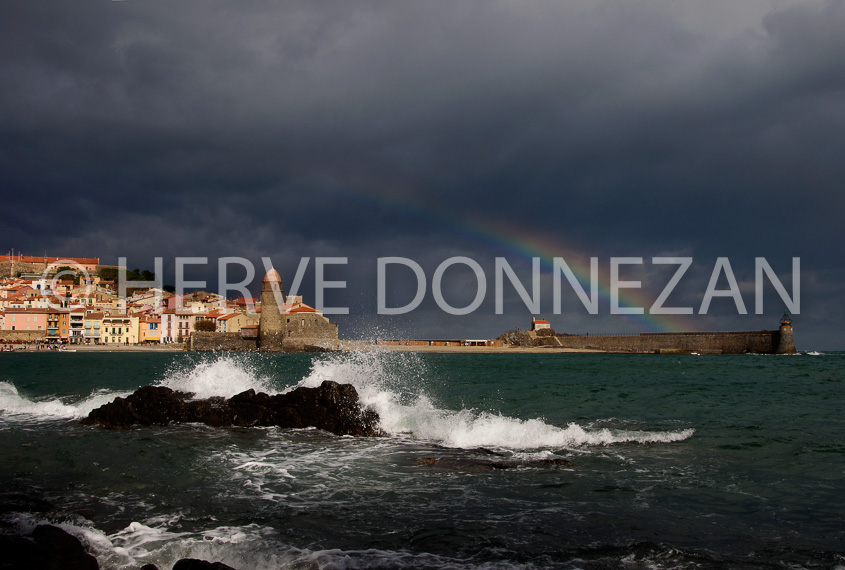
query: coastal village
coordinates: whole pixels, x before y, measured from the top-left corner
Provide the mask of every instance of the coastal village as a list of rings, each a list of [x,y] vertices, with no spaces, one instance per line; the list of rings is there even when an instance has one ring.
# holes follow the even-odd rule
[[[302,302],[302,296],[283,296],[281,276],[271,268],[263,278],[260,299],[242,297],[229,299],[208,291],[178,292],[157,287],[120,288],[120,282],[109,276],[127,275],[126,268],[101,265],[99,258],[67,258],[8,255],[0,257],[0,349],[11,350],[24,346],[39,349],[73,350],[77,347],[154,347],[200,351],[315,351],[352,349],[354,343],[339,341],[337,324],[330,323],[322,312]],[[785,312],[777,330],[747,331],[679,332],[597,335],[576,335],[556,332],[547,320],[532,318],[529,330],[508,331],[495,340],[441,339],[378,339],[375,344],[394,350],[448,349],[511,349],[585,352],[735,354],[748,353],[795,354],[791,319]],[[136,269],[123,283],[140,285]]]
[[[9,253],[0,257],[0,349],[10,350],[23,348],[72,350],[81,347],[98,347],[115,349],[136,347],[196,350],[200,351],[219,350],[306,351],[361,347],[359,343],[338,343],[338,328],[319,310],[304,303],[301,296],[284,296],[279,272],[271,269],[264,278],[260,298],[224,298],[215,293],[201,290],[181,294],[156,287],[127,289],[122,297],[118,280],[106,277],[127,269],[101,264],[99,258],[36,256]],[[431,339],[380,339],[374,343],[387,348],[400,349],[484,347],[502,348],[503,340]],[[71,266],[81,269],[75,275]]]
[[[126,296],[120,297],[118,282],[100,277],[103,267],[98,258],[39,257],[10,254],[0,257],[0,344],[8,348],[22,344],[35,345],[42,348],[87,345],[127,346],[132,345],[176,345],[187,342],[194,331],[236,334],[244,339],[258,339],[261,303],[257,298],[226,299],[215,293],[196,291],[181,295],[158,288],[129,289]],[[306,318],[329,322],[320,311],[303,303],[302,297],[287,297],[280,311],[286,315],[296,315],[303,323]],[[70,262],[85,269],[89,277],[55,278],[57,268],[50,265]]]

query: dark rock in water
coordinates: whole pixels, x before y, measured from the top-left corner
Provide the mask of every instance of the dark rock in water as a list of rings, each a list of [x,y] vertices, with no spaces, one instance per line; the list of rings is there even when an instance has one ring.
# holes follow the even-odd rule
[[[301,387],[285,394],[270,395],[249,390],[227,400],[221,397],[193,401],[191,393],[174,391],[165,387],[145,386],[126,398],[117,398],[112,402],[94,410],[81,422],[116,429],[124,429],[134,426],[166,425],[170,423],[196,422],[216,427],[231,427],[277,426],[284,428],[299,428],[314,427],[339,435],[370,436],[381,435],[378,425],[379,417],[374,411],[361,408],[356,390],[353,386],[325,380],[318,388]]]
[[[0,493],[0,515],[12,512],[46,513],[55,510],[55,507],[47,501],[20,493]]]
[[[99,566],[95,558],[91,554],[86,553],[78,539],[59,528],[51,525],[38,525],[29,536],[18,536],[0,535],[0,568],[6,568],[18,570],[99,570]]]
[[[152,564],[146,564],[142,566],[140,570],[160,570],[156,565]]]
[[[172,570],[236,570],[233,568],[220,562],[216,562],[212,563],[207,561],[195,559],[181,559],[174,565]]]

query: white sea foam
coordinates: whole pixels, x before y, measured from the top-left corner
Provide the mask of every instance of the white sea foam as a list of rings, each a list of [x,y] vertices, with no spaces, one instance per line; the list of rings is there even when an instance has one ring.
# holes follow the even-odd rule
[[[21,395],[13,384],[6,382],[0,382],[0,413],[7,419],[15,418],[22,419],[71,419],[85,417],[94,409],[110,401],[119,396],[126,396],[128,392],[119,392],[104,390],[96,390],[89,396],[79,401],[72,403],[67,403],[57,398],[31,399]]]
[[[569,448],[583,446],[607,445],[627,442],[646,443],[681,441],[690,437],[694,431],[690,429],[674,432],[652,432],[602,429],[588,430],[575,423],[571,423],[565,428],[550,425],[539,419],[524,420],[486,413],[476,413],[470,410],[462,410],[454,413],[444,412],[417,416],[418,425],[414,433],[423,439],[436,441],[448,447],[468,448],[483,447],[497,447],[518,450],[541,448]]]
[[[167,528],[176,521],[148,521],[150,525],[132,521],[126,528],[109,535],[87,523],[79,525],[68,522],[57,523],[23,515],[15,521],[21,533],[29,533],[39,524],[45,523],[54,525],[77,537],[89,551],[97,558],[99,566],[105,570],[129,570],[151,562],[161,568],[170,568],[181,558],[192,558],[219,561],[234,567],[267,570],[285,567],[287,561],[300,555],[301,551],[287,547],[267,539],[275,533],[272,529],[254,524],[240,527],[222,526],[199,532],[173,532]]]
[[[351,568],[374,567],[402,568],[431,567],[509,569],[523,567],[506,562],[479,564],[469,561],[432,555],[372,549],[362,550],[346,550],[334,549],[318,550],[302,549],[280,542],[275,530],[255,524],[240,526],[221,526],[198,532],[172,532],[164,526],[149,526],[136,521],[120,531],[109,536],[94,527],[69,524],[56,524],[62,529],[80,539],[95,556],[103,570],[127,570],[151,563],[161,568],[171,568],[179,559],[192,558],[220,562],[236,568],[248,568],[252,570],[276,570],[280,568]]]
[[[54,399],[39,401],[34,401],[21,396],[15,386],[6,382],[0,382],[0,408],[5,414],[16,415],[33,415],[59,417],[73,417],[75,410],[73,406],[66,405],[58,399]]]
[[[170,369],[158,384],[175,390],[194,393],[197,399],[219,396],[228,398],[250,389],[271,394],[276,392],[272,385],[271,379],[260,374],[253,359],[246,355],[228,354],[216,354],[210,358],[197,363],[180,364]]]
[[[248,568],[252,570],[277,570],[281,568],[333,568],[337,569],[371,567],[402,568],[432,567],[506,569],[524,567],[506,562],[499,562],[478,564],[471,561],[426,554],[415,554],[377,549],[355,550],[330,549],[322,550],[301,549],[279,541],[278,534],[273,529],[255,524],[240,526],[221,526],[198,532],[172,532],[165,526],[151,526],[133,521],[128,527],[110,535],[90,526],[79,526],[67,523],[52,523],[78,538],[97,559],[100,567],[106,570],[130,570],[145,564],[154,564],[160,568],[171,568],[179,559],[190,558],[219,562],[238,568]],[[19,527],[32,526],[43,522],[34,519]]]
[[[516,450],[547,448],[567,448],[625,443],[666,443],[686,440],[694,434],[693,428],[674,431],[651,431],[596,429],[586,429],[572,422],[566,427],[551,425],[540,419],[521,419],[467,409],[456,411],[439,408],[422,390],[414,391],[412,387],[421,385],[418,378],[410,378],[408,382],[401,381],[402,365],[411,375],[419,373],[420,363],[414,355],[406,353],[367,352],[334,354],[315,360],[310,373],[300,382],[299,386],[316,386],[326,379],[354,384],[363,404],[376,410],[380,416],[382,429],[392,435],[404,435],[450,447],[463,448],[489,447]],[[401,358],[413,358],[414,362],[401,362]]]

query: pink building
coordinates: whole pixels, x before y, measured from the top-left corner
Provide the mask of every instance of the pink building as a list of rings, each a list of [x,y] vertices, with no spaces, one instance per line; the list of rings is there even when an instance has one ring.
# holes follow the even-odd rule
[[[4,330],[28,331],[47,330],[48,318],[48,309],[30,309],[10,308],[5,311],[6,315],[3,324]]]

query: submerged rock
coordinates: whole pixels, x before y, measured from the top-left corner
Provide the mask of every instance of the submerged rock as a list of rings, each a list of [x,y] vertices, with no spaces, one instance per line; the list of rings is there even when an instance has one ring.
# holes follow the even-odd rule
[[[99,566],[95,558],[86,552],[78,539],[60,528],[52,525],[37,525],[29,536],[18,536],[0,535],[0,568],[12,568],[16,570],[99,570]]]
[[[217,397],[199,400],[192,399],[193,394],[164,387],[145,386],[125,398],[119,398],[92,411],[81,423],[115,429],[125,429],[135,426],[166,425],[172,423],[196,422],[216,427],[234,427],[275,426],[285,428],[299,428],[314,427],[339,435],[370,436],[382,435],[378,427],[379,418],[376,412],[361,407],[357,392],[353,386],[325,380],[318,388],[301,387],[285,394],[270,395],[250,389],[228,399]]]
[[[56,510],[55,506],[45,500],[27,495],[23,493],[11,492],[0,493],[0,516],[10,513],[17,512],[44,513]]]

